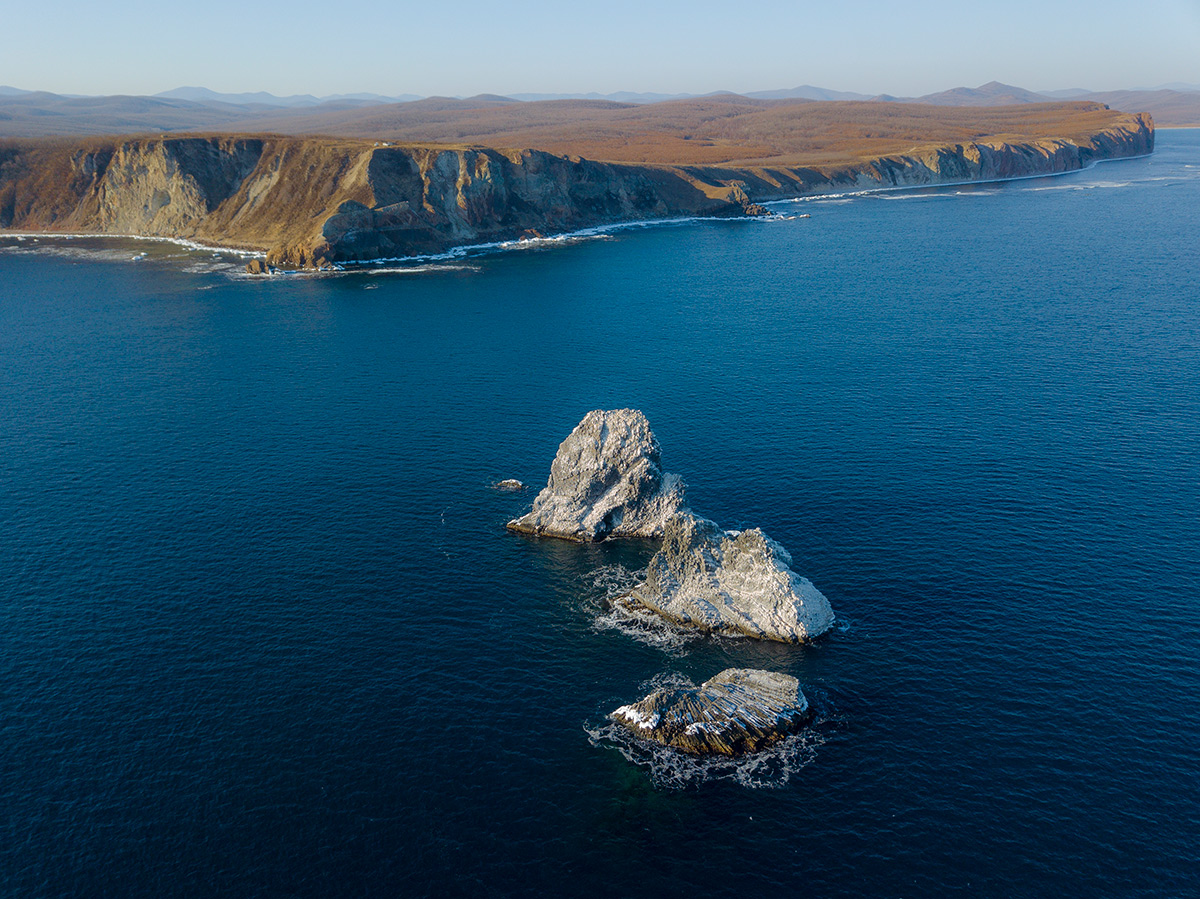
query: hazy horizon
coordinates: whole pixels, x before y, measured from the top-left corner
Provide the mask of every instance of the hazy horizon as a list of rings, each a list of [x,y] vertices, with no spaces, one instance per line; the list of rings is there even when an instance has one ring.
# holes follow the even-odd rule
[[[48,0],[8,13],[9,32],[22,38],[8,47],[0,69],[0,83],[21,89],[85,95],[152,95],[185,86],[201,86],[220,93],[268,92],[277,96],[369,93],[459,96],[542,93],[744,93],[812,85],[843,92],[912,96],[997,81],[1039,91],[1079,88],[1102,92],[1200,81],[1195,49],[1200,45],[1200,4],[1191,0],[1152,0],[1135,16],[1111,1],[1091,5],[1087,16],[1047,15],[1045,4],[1016,0],[1000,19],[993,8],[961,7],[945,22],[945,7],[924,2],[907,6],[899,20],[893,6],[874,0],[856,0],[837,8],[810,10],[779,2],[760,2],[731,18],[726,8],[668,0],[652,7],[616,0],[602,17],[587,9],[539,3],[523,6],[520,16],[498,16],[495,5],[465,0],[450,17],[425,4],[382,9],[360,0],[340,4],[338,22],[330,22],[328,7],[305,2],[286,7],[214,0],[199,17],[193,10],[131,0],[106,8],[104,17],[79,17],[75,4]],[[376,43],[363,41],[364,28]]]
[[[663,98],[703,97],[718,94],[748,95],[791,91],[807,88],[838,94],[860,94],[862,99],[886,96],[905,99],[962,89],[975,90],[997,82],[1012,87],[1046,95],[1050,99],[1071,99],[1051,96],[1077,90],[1087,94],[1124,91],[1152,91],[1167,90],[1200,92],[1200,84],[1174,82],[1156,85],[1127,85],[1099,90],[1079,85],[1032,88],[1022,84],[1011,84],[994,79],[981,84],[949,84],[918,96],[885,89],[871,93],[847,91],[837,86],[808,83],[742,91],[718,90],[705,92],[683,91],[672,93],[650,89],[643,91],[624,90],[604,91],[585,90],[575,91],[558,91],[550,90],[501,92],[497,91],[481,91],[474,94],[426,94],[398,93],[390,96],[371,91],[352,91],[323,94],[307,92],[277,93],[256,88],[247,88],[242,90],[218,91],[204,84],[184,85],[139,93],[89,94],[78,91],[47,91],[43,87],[0,83],[0,91],[14,90],[20,93],[45,92],[67,97],[94,98],[114,96],[168,97],[184,91],[208,91],[218,97],[272,97],[281,101],[301,97],[309,97],[322,102],[343,98],[377,98],[382,101],[390,100],[403,101],[440,97],[452,99],[467,99],[478,96],[506,97],[512,99],[552,99],[558,97],[619,97],[623,96]]]

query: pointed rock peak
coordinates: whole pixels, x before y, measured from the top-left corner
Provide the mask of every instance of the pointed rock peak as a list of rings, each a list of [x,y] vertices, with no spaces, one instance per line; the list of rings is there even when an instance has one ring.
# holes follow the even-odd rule
[[[590,411],[561,444],[553,462],[547,487],[539,493],[529,514],[508,523],[510,529],[518,532],[583,541],[596,541],[611,537],[658,537],[669,517],[686,507],[683,482],[678,475],[661,472],[661,450],[645,416],[636,409]]]

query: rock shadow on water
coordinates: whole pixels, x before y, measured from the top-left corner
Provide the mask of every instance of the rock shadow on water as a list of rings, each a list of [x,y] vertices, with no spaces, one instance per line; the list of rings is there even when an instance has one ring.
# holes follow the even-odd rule
[[[584,544],[557,540],[545,540],[533,535],[513,533],[515,552],[522,570],[576,611],[590,621],[606,613],[607,597],[612,590],[625,589],[644,573],[647,562],[657,549],[658,541],[647,539],[628,539]]]

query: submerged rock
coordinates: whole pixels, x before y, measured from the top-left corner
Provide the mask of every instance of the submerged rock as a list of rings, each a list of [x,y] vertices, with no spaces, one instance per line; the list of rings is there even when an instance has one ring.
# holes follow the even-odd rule
[[[508,528],[518,532],[583,541],[598,541],[610,537],[654,537],[662,535],[666,520],[686,507],[683,482],[678,475],[661,472],[661,449],[644,415],[637,410],[590,411],[560,446],[552,464],[548,485],[537,495],[531,512],[508,523]]]
[[[609,716],[638,736],[692,754],[737,755],[765,748],[798,729],[809,717],[809,705],[795,677],[763,670],[730,668],[723,671],[698,687],[669,688],[656,691],[639,702],[618,708]]]
[[[806,579],[791,570],[791,554],[757,528],[738,532],[724,532],[713,522],[686,512],[673,516],[666,524],[662,547],[649,561],[646,581],[619,601],[644,606],[679,624],[714,633],[735,634],[792,643],[810,640],[832,628],[834,615],[827,598]]]

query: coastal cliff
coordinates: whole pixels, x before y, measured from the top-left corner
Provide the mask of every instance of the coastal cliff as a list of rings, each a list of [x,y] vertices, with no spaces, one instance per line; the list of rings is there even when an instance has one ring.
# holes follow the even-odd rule
[[[456,147],[388,147],[359,141],[198,137],[89,142],[80,148],[59,143],[12,145],[0,149],[0,228],[21,231],[114,234],[182,238],[209,244],[265,251],[270,265],[309,268],[327,263],[440,252],[455,246],[515,238],[533,233],[556,233],[620,221],[687,215],[741,214],[747,201],[738,189],[719,184],[698,185],[670,170],[652,167],[605,164],[538,151]]]
[[[860,165],[842,166],[820,171],[806,168],[769,166],[737,169],[732,175],[743,180],[745,190],[758,202],[823,192],[923,186],[957,182],[988,181],[1064,173],[1079,170],[1099,161],[1146,155],[1154,151],[1155,123],[1147,113],[1122,116],[1109,127],[1082,139],[1047,138],[1021,141],[996,140],[916,147],[911,152],[880,157]],[[710,177],[718,171],[709,169]]]
[[[679,166],[599,162],[532,149],[506,150],[469,146],[397,146],[358,140],[220,136],[10,142],[0,146],[0,229],[22,232],[81,233],[167,237],[264,252],[270,265],[288,268],[440,252],[458,246],[568,231],[618,222],[688,215],[738,215],[762,212],[759,201],[832,191],[989,180],[1072,171],[1100,160],[1147,154],[1154,148],[1154,125],[1149,116],[1113,113],[1112,124],[1084,139],[990,140],[913,147],[911,152],[835,167],[768,165]]]

